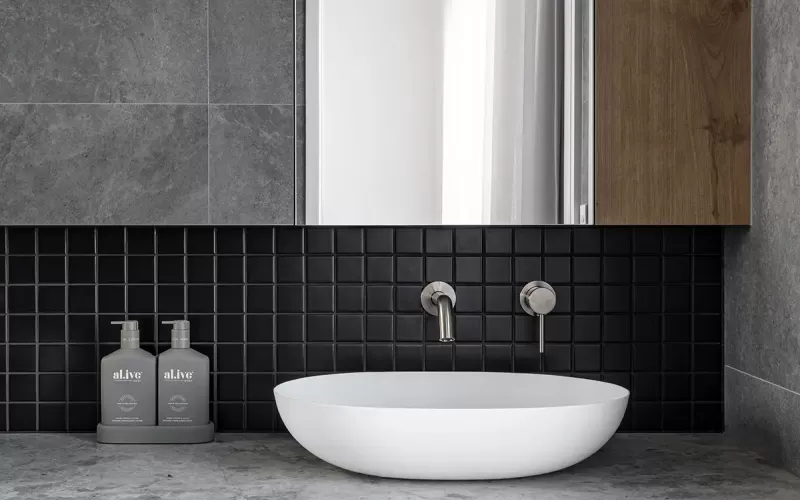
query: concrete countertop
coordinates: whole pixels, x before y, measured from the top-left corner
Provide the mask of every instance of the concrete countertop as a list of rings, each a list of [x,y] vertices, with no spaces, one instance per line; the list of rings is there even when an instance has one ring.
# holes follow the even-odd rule
[[[97,445],[92,434],[0,434],[0,499],[66,499],[141,500],[170,499],[259,500],[419,499],[486,500],[535,499],[539,500],[682,499],[739,499],[800,500],[800,478],[768,464],[755,453],[740,448],[721,435],[620,434],[594,456],[570,469],[544,476],[504,481],[480,482],[432,482],[390,480],[359,475],[340,470],[313,457],[287,435],[219,434],[215,443],[200,445]]]

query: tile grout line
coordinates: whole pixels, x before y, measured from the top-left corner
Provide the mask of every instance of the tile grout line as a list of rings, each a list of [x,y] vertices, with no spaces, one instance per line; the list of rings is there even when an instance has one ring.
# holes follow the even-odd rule
[[[247,322],[248,308],[247,304],[248,296],[247,259],[246,253],[247,251],[247,231],[243,229],[241,234],[243,249],[245,254],[242,258],[242,299],[243,303],[242,326],[243,331],[242,348],[241,357],[242,355],[242,397],[243,403],[242,420],[241,424],[245,433],[248,429],[249,422],[248,419],[248,399],[247,395],[248,387],[248,380],[247,345],[248,339]]]
[[[427,369],[427,327],[428,319],[426,314],[420,303],[419,308],[421,309],[416,314],[422,314],[421,351],[422,358],[421,363],[422,367],[420,371],[426,372],[430,370]],[[422,289],[431,281],[428,281],[428,255],[427,251],[428,229],[424,230],[421,230],[421,257],[422,279]]]
[[[332,301],[333,301],[331,317],[332,326],[333,360],[332,365],[334,373],[338,373],[338,357],[339,347],[337,342],[338,326],[338,306],[337,308],[339,294],[338,285],[338,274],[336,264],[336,247],[339,236],[338,231],[332,231],[332,244],[330,260],[332,268],[331,285],[333,290],[332,295]],[[304,246],[304,254],[306,258],[306,265],[308,256],[307,247]],[[276,352],[276,370],[277,368],[277,350]],[[306,243],[304,239],[304,245]]]
[[[35,383],[34,387],[35,407],[35,430],[40,432],[40,403],[39,384],[41,367],[40,366],[40,350],[41,348],[39,336],[40,311],[39,298],[40,293],[39,282],[39,229],[34,229],[34,284],[34,309],[35,313],[34,324],[34,332],[35,352],[36,356],[35,363]]]
[[[4,259],[5,275],[5,291],[3,300],[4,324],[4,338],[2,339],[5,347],[4,358],[6,372],[5,377],[5,431],[10,431],[10,378],[9,374],[10,370],[10,343],[8,343],[10,322],[8,304],[9,300],[9,294],[8,283],[10,280],[10,261],[7,254]],[[9,245],[8,228],[3,229],[2,242],[4,253],[8,253],[10,249]]]
[[[188,321],[189,319],[188,290],[188,265],[189,251],[188,246],[189,230],[184,227],[183,230],[183,253],[182,257],[183,277],[182,283],[183,291],[183,301],[184,319]]]
[[[64,301],[65,343],[65,418],[65,431],[69,432],[71,427],[69,415],[70,403],[71,396],[69,388],[70,372],[69,360],[70,342],[69,315],[68,313],[69,309],[69,281],[68,277],[69,265],[69,253],[68,245],[69,231],[65,228],[63,246],[64,256],[64,284],[65,291],[63,299]],[[98,265],[98,259],[93,258],[93,267],[95,275],[94,279],[95,283],[99,274]],[[93,246],[96,240],[93,232]]]
[[[486,334],[487,330],[486,319],[485,313],[481,319],[481,334],[480,355],[481,371],[486,372]],[[485,260],[487,255],[486,248],[486,243],[487,235],[485,230],[481,227],[481,253],[480,257],[481,274],[480,279],[482,288],[485,283]],[[516,236],[512,230],[511,235],[511,247],[513,250],[516,239]],[[516,334],[516,326],[512,321],[512,341],[515,341],[514,335]],[[512,342],[512,361],[515,349]],[[515,266],[512,258],[512,271]],[[455,274],[453,282],[457,281]],[[456,247],[452,248],[455,252]],[[539,370],[541,373],[541,366]]]
[[[160,314],[158,306],[159,290],[158,269],[159,271],[158,260],[159,260],[158,247],[160,239],[157,228],[153,227],[153,234],[154,245],[153,252],[153,270],[152,279],[153,297],[152,301],[153,311],[153,317],[154,321],[153,328],[154,356],[158,356],[159,352],[160,332]],[[157,384],[158,378],[157,377],[156,382]]]
[[[760,381],[770,385],[788,392],[796,396],[800,396],[800,392],[797,392],[772,382],[734,367],[729,365],[725,365],[725,367],[732,370]]]
[[[689,286],[690,300],[689,314],[692,319],[692,325],[690,331],[690,350],[689,357],[690,369],[689,382],[690,380],[689,392],[691,404],[690,421],[690,429],[695,432],[697,407],[695,403],[694,377],[693,372],[695,365],[695,350],[694,320],[696,309],[695,303],[696,297],[696,265],[694,253],[696,249],[696,231],[691,229],[691,253],[689,256],[690,274],[690,278],[691,285]]]
[[[724,394],[726,371],[724,368],[726,365],[725,332],[724,322],[725,300],[725,240],[728,232],[721,228],[721,244],[719,259],[719,264],[720,308],[718,309],[722,312],[718,321],[720,322],[720,332],[722,332],[722,337],[720,340],[720,362],[723,368],[720,374],[720,381],[722,392],[722,405],[721,409],[722,425],[723,431],[725,426],[726,417],[725,413]],[[692,340],[695,344],[695,318],[693,315],[692,320]],[[697,258],[693,255],[693,260]],[[694,274],[692,278],[694,281]]]
[[[270,231],[271,269],[270,286],[272,291],[270,308],[271,314],[271,336],[272,354],[271,352],[273,390],[278,384],[279,375],[278,368],[277,316],[277,250],[276,241],[277,233],[274,227],[270,227]],[[277,430],[277,424],[280,419],[276,404],[273,404],[272,411],[272,431]],[[304,266],[307,262],[307,257],[305,251],[305,238],[304,241],[303,251],[304,261]],[[335,357],[334,359],[334,369],[335,367]]]
[[[662,397],[662,406],[661,427],[663,432],[666,420],[665,404],[663,400],[663,396],[666,392],[667,386],[667,373],[664,366],[664,349],[663,347],[666,342],[667,332],[667,320],[666,287],[666,256],[668,255],[665,248],[667,241],[667,235],[662,227],[660,247],[658,256],[659,260],[660,282],[660,316],[659,327],[661,328],[660,335],[659,368],[659,387]],[[690,392],[690,424],[689,428],[691,431],[691,413],[694,407],[694,396]],[[690,315],[692,323],[690,326],[690,337],[693,344],[694,344],[693,328],[694,318]],[[690,376],[691,391],[693,391],[694,377]]]
[[[123,316],[123,320],[129,320],[128,311],[130,273],[129,264],[130,252],[129,254],[130,238],[129,227],[123,228],[123,257],[124,261],[123,272],[124,293]],[[102,382],[100,369],[102,360],[100,348],[100,324],[101,316],[98,301],[95,305],[96,318],[96,337],[98,345],[95,350],[96,364],[98,372],[97,391],[98,389],[98,400],[101,400],[102,390]],[[102,422],[102,401],[99,401],[99,408],[100,416],[99,420]],[[95,246],[96,251],[99,251],[99,237],[96,237]],[[97,294],[99,300],[99,285],[97,285]],[[120,348],[121,346],[121,332],[120,334]],[[99,274],[96,279],[99,283]],[[156,401],[156,412],[157,410],[157,399]]]
[[[212,371],[209,369],[209,383],[214,388],[210,390],[214,396],[214,417],[215,429],[219,429],[219,404],[220,400],[219,389],[219,381],[218,350],[219,346],[218,335],[218,315],[217,292],[218,272],[217,259],[218,247],[217,240],[219,236],[218,228],[212,228],[212,243],[214,255],[212,259],[212,281],[213,329],[213,352],[212,350],[213,362],[210,358],[210,366],[213,366],[213,380],[211,379]]]
[[[629,341],[630,345],[629,352],[629,365],[630,375],[629,379],[630,387],[630,391],[629,402],[633,399],[634,392],[636,388],[634,372],[635,360],[635,324],[634,320],[635,316],[636,299],[635,292],[635,271],[636,243],[637,235],[635,231],[630,231],[628,272],[629,282],[625,285],[629,287],[628,298],[628,315]],[[631,403],[628,409],[630,416],[631,428],[635,430],[635,421],[636,412],[635,405]],[[663,432],[663,415],[661,415],[659,421],[659,426]]]
[[[600,238],[599,247],[600,257],[598,257],[600,297],[599,304],[599,312],[598,316],[599,326],[600,361],[599,366],[602,379],[606,382],[607,378],[605,355],[606,350],[604,340],[605,334],[604,325],[605,311],[606,307],[605,302],[605,295],[604,291],[606,286],[605,265],[605,232],[600,232],[599,237]]]

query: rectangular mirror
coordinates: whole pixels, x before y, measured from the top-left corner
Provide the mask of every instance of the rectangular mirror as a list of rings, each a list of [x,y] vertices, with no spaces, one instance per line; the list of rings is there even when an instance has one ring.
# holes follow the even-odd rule
[[[520,225],[593,223],[593,84],[593,0],[308,0],[306,54],[306,224],[339,225]]]

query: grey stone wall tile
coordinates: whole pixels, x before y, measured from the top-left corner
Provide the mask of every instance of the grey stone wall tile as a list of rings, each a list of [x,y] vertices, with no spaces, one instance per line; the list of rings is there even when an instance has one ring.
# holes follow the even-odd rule
[[[2,105],[0,109],[0,193],[4,194],[0,208],[0,224],[194,224],[207,222],[208,200],[207,167],[207,114],[204,106],[128,105]]]
[[[295,15],[295,35],[296,39],[295,52],[295,88],[296,104],[301,105],[305,105],[305,75],[306,21],[306,0],[296,0]]]
[[[294,106],[244,106],[214,105],[210,111],[210,223],[215,224],[294,224]]]
[[[800,426],[797,419],[800,414],[800,395],[727,367],[725,375],[725,400],[726,432],[738,438],[761,453],[768,459],[800,475]]]
[[[31,103],[89,103],[112,102],[161,103],[207,103],[207,21],[205,0],[67,0],[0,1],[0,102]]]
[[[293,104],[294,70],[294,41],[295,37],[294,16],[294,0],[210,0],[210,95],[212,103],[249,104]]]

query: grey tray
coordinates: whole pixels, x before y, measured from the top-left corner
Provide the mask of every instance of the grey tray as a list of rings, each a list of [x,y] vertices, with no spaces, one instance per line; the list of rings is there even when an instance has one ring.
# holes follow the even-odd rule
[[[214,423],[209,423],[205,425],[193,426],[113,426],[97,424],[97,439],[98,443],[119,444],[190,444],[211,442],[214,438]]]

